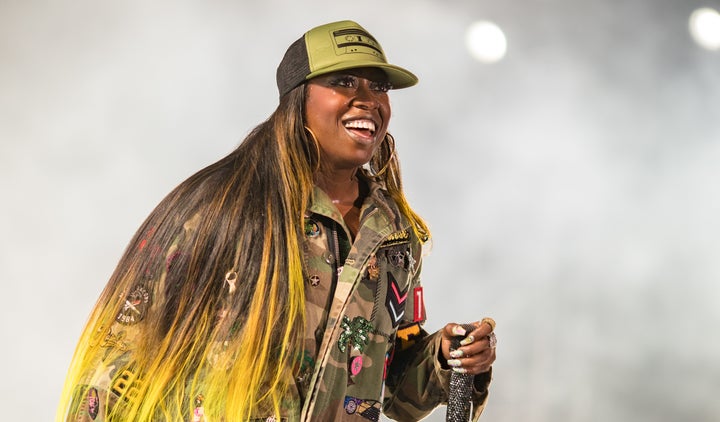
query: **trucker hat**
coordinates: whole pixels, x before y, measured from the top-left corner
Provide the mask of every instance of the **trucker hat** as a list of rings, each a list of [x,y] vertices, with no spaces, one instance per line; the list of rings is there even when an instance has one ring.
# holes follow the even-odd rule
[[[382,69],[387,75],[393,89],[405,88],[416,84],[419,80],[413,73],[401,67],[388,63],[382,47],[375,38],[357,23],[349,20],[345,20],[318,26],[308,31],[300,38],[290,45],[277,69],[276,78],[280,98],[294,88],[315,77],[337,71],[365,67],[373,67]]]

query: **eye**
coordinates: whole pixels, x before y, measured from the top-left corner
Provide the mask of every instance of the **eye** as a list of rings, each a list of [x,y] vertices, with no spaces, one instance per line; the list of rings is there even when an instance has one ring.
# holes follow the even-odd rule
[[[330,85],[339,87],[348,88],[357,88],[359,83],[358,82],[358,78],[354,76],[350,75],[339,75],[338,77],[334,78],[330,81]]]
[[[392,84],[389,82],[371,82],[370,85],[370,89],[371,89],[378,92],[387,92],[392,89]]]

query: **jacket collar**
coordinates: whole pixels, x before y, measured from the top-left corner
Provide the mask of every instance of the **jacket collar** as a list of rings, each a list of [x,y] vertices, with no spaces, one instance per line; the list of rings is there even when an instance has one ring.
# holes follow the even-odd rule
[[[367,217],[380,213],[380,214],[393,233],[407,228],[409,224],[399,210],[395,202],[390,196],[383,183],[368,175],[363,168],[358,173],[358,178],[362,181],[367,184],[369,192],[363,203],[361,211],[361,226]],[[344,226],[343,218],[337,208],[332,202],[329,196],[318,186],[314,186],[310,205],[306,214],[318,214],[332,219]]]

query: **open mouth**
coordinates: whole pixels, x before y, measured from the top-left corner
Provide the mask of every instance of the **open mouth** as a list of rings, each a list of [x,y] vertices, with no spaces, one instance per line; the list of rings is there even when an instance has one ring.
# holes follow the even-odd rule
[[[376,129],[376,125],[372,120],[366,119],[359,119],[357,120],[351,120],[344,123],[345,128],[351,131],[359,134],[366,137],[374,136]]]

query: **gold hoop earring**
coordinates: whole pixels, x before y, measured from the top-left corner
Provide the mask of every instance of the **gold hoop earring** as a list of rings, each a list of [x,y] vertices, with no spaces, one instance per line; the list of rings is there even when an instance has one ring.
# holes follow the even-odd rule
[[[313,158],[311,151],[308,149],[309,160],[311,161],[311,167],[313,167],[313,172],[317,172],[320,168],[320,147],[317,138],[312,130],[308,127],[304,125],[304,128],[309,137],[310,138],[315,150],[315,154]]]
[[[381,145],[381,150],[380,154],[382,157],[382,149],[384,145],[388,150],[386,163],[374,174],[377,178],[386,172],[390,164],[394,158],[396,150],[395,145],[394,137],[390,133],[386,133],[384,141]]]

